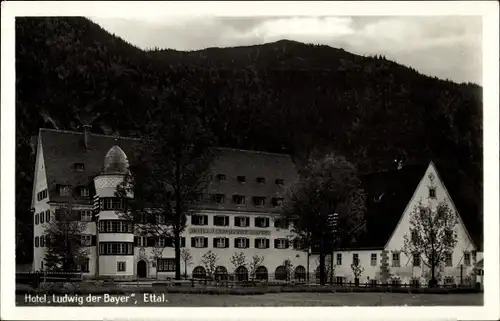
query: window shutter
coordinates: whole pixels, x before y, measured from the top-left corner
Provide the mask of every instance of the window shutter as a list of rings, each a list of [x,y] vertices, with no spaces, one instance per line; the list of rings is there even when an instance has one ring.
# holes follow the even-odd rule
[[[213,238],[213,247],[216,248],[217,246],[217,238]]]
[[[238,242],[238,238],[235,238],[234,241],[234,248],[235,248],[239,247],[237,246]]]
[[[266,239],[266,248],[269,248],[270,247],[270,243],[269,239]]]
[[[91,240],[91,244],[92,246],[96,246],[96,235],[92,235]]]
[[[278,239],[274,239],[274,248],[278,248]]]
[[[250,226],[250,218],[248,217],[246,217],[246,225],[247,227]]]
[[[229,248],[230,244],[229,243],[229,238],[225,238],[225,247],[228,248]]]
[[[38,247],[39,245],[39,237],[37,237],[39,236],[35,237],[35,247]]]
[[[134,236],[134,245],[137,246],[139,245],[138,241],[139,243],[138,239],[140,239],[136,236]]]
[[[206,215],[204,215],[204,225],[208,225],[208,216]]]
[[[235,226],[239,226],[237,227],[241,226],[240,219],[240,217],[236,217],[234,218],[235,224]]]
[[[185,247],[186,245],[186,241],[185,237],[181,237],[181,247]]]
[[[270,226],[270,222],[269,218],[266,218],[266,227],[269,227]]]
[[[204,240],[204,247],[207,248],[208,246],[208,237],[205,237]]]
[[[257,248],[258,248],[258,239],[255,239],[254,242],[254,247]]]
[[[195,237],[191,237],[191,247],[193,247],[194,249],[195,245]]]
[[[50,222],[50,210],[47,210],[46,213],[46,222]]]
[[[224,218],[224,225],[227,226],[229,225],[229,218],[230,217],[226,216]]]
[[[289,248],[289,241],[287,240],[285,240],[285,248]]]

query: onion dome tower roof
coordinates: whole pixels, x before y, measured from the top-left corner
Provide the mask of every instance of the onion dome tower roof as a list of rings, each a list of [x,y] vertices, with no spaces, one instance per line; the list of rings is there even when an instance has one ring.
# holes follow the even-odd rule
[[[107,153],[104,159],[104,167],[103,174],[122,174],[124,175],[129,173],[129,164],[128,159],[124,151],[118,146],[114,145]]]

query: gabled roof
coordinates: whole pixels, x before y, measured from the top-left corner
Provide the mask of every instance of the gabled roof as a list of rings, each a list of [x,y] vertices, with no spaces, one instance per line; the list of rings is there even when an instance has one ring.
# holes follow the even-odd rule
[[[383,248],[395,229],[406,207],[414,193],[427,168],[427,165],[409,165],[397,170],[383,171],[370,174],[361,177],[362,182],[362,186],[367,196],[367,211],[365,215],[366,223],[366,233],[360,236],[356,242],[355,247],[358,248],[364,247]]]
[[[138,140],[129,138],[100,135],[89,133],[89,148],[87,149],[84,144],[84,136],[83,132],[78,132],[48,129],[40,129],[41,142],[44,155],[45,167],[50,201],[61,201],[65,199],[59,196],[56,189],[58,184],[65,185],[71,185],[72,187],[83,186],[92,186],[93,178],[102,171],[104,164],[104,158],[106,154],[114,145],[118,145],[127,155],[130,161],[133,156],[134,144],[137,144]],[[76,171],[74,167],[75,163],[84,163],[84,171]],[[90,198],[81,196],[79,201],[85,201],[90,202]],[[80,197],[74,196],[77,200]]]
[[[359,238],[353,247],[358,248],[370,247],[375,248],[383,248],[391,236],[413,195],[420,181],[423,177],[429,164],[415,164],[405,166],[398,170],[382,171],[361,177],[363,187],[367,195],[366,233]],[[460,194],[460,185],[456,172],[442,165],[438,167],[434,164],[442,182],[445,186],[461,218],[475,245],[482,249],[482,227],[478,222],[481,208],[466,200]]]

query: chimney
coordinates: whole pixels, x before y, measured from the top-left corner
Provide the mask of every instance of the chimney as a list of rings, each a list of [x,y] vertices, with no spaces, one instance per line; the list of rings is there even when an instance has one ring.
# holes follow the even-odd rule
[[[90,125],[83,125],[84,137],[84,144],[86,149],[88,150],[89,148],[90,134],[90,130],[92,126]]]

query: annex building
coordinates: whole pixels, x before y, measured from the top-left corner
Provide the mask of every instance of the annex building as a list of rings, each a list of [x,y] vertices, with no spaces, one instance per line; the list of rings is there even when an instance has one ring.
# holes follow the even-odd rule
[[[32,204],[34,228],[34,249],[33,270],[44,270],[45,242],[44,232],[48,222],[55,219],[55,212],[70,201],[74,210],[78,211],[80,220],[86,222],[86,232],[80,241],[91,250],[89,257],[79,268],[87,277],[106,276],[129,279],[173,277],[175,272],[174,249],[165,239],[135,235],[133,224],[123,221],[116,213],[118,201],[115,197],[116,186],[121,182],[133,161],[135,139],[93,134],[87,131],[79,132],[45,129],[40,129],[36,144],[36,160]],[[264,260],[257,270],[256,277],[262,279],[284,279],[283,262],[288,259],[294,267],[293,279],[305,281],[306,271],[315,272],[318,263],[313,253],[308,259],[308,253],[294,250],[290,240],[292,232],[277,219],[287,186],[292,185],[298,176],[290,155],[221,148],[214,148],[215,157],[211,167],[213,179],[197,204],[195,215],[190,216],[181,240],[183,250],[188,248],[193,262],[186,267],[181,261],[181,275],[186,269],[188,276],[201,277],[207,273],[201,261],[204,254],[211,251],[217,255],[215,275],[222,278],[230,272],[245,280],[249,273],[248,265],[235,266],[231,262],[232,254],[243,252],[248,264],[254,255],[264,256]],[[472,273],[476,262],[482,259],[479,249],[470,236],[460,212],[445,185],[435,165],[431,162],[424,166],[410,166],[397,170],[372,174],[362,178],[368,197],[367,234],[357,242],[355,248],[340,249],[333,254],[335,280],[339,282],[352,282],[356,279],[361,282],[425,282],[429,272],[419,259],[405,256],[401,251],[404,235],[408,233],[409,217],[414,205],[420,200],[434,204],[444,199],[460,215],[457,230],[459,240],[454,252],[447,254],[446,262],[439,270],[443,282],[460,283],[474,277]],[[359,263],[364,269],[363,273],[355,278],[350,263]],[[160,258],[156,259],[153,251],[158,245],[163,248]],[[93,219],[93,211],[97,207],[97,219]]]

